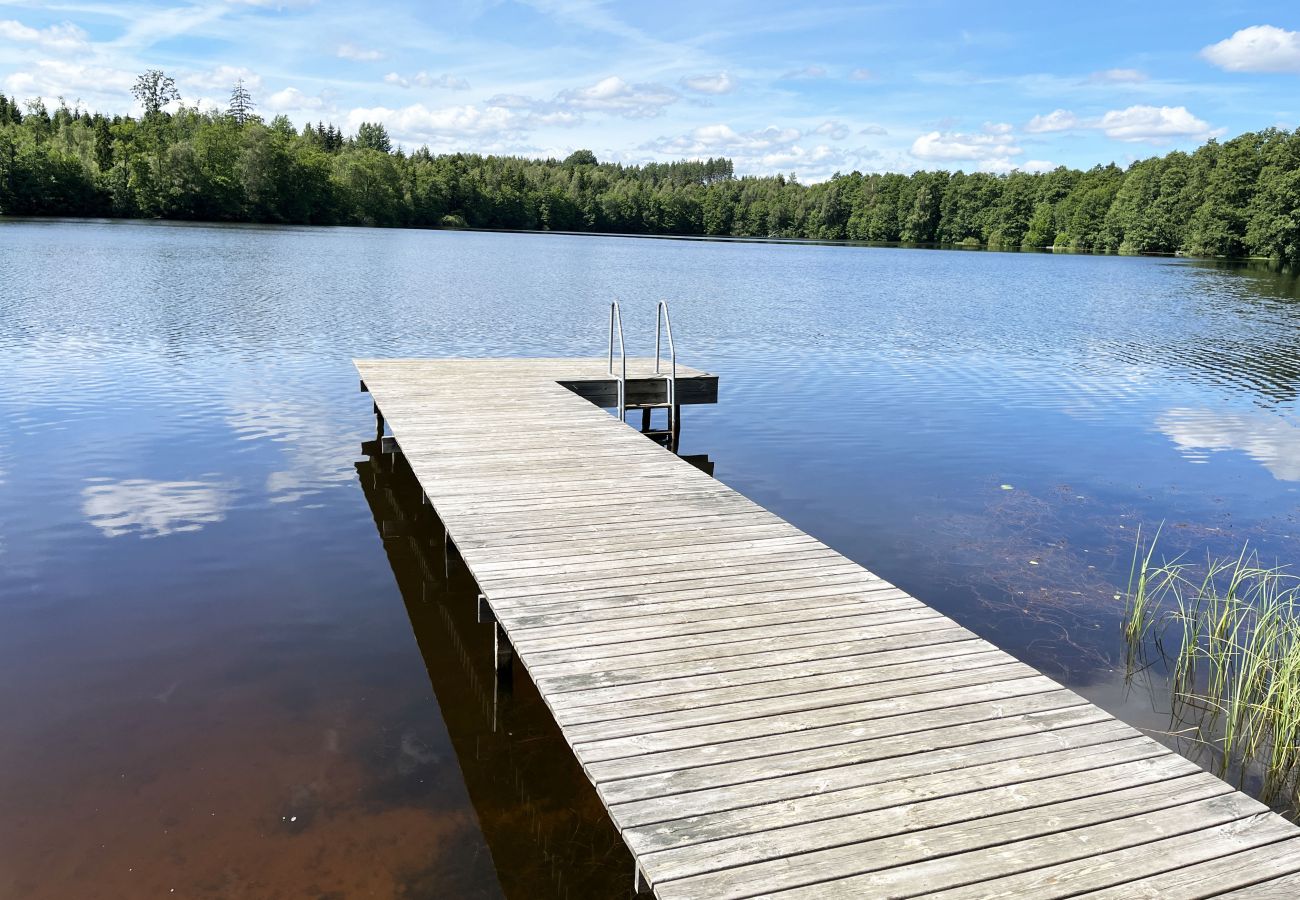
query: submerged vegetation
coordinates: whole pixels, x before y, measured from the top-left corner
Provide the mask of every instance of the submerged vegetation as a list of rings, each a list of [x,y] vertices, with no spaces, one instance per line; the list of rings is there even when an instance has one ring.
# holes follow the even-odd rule
[[[1125,623],[1130,674],[1154,661],[1166,667],[1170,681],[1173,729],[1210,749],[1220,775],[1236,772],[1239,780],[1259,779],[1258,793],[1265,801],[1300,811],[1300,579],[1280,568],[1263,566],[1257,555],[1244,550],[1236,559],[1212,560],[1198,567],[1182,562],[1154,563],[1155,543],[1136,555]]]
[[[0,213],[18,215],[107,216],[231,221],[559,230],[684,235],[798,238],[1139,253],[1161,252],[1230,257],[1256,256],[1300,264],[1300,134],[1272,128],[1133,163],[1126,170],[1112,164],[1081,171],[1062,167],[1044,173],[918,172],[910,175],[847,173],[810,186],[784,175],[737,177],[727,158],[631,166],[599,162],[589,150],[547,160],[396,149],[381,123],[361,123],[355,135],[321,122],[298,129],[283,115],[263,122],[247,89],[237,83],[226,112],[180,106],[172,80],[155,70],[141,76],[133,92],[145,111],[142,117],[101,115],[62,104],[51,113],[38,99],[23,105],[0,95]]]

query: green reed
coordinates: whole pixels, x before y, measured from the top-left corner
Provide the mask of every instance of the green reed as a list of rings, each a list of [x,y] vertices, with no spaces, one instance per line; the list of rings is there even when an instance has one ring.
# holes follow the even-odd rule
[[[1198,739],[1213,748],[1221,775],[1235,768],[1241,778],[1258,771],[1262,780],[1261,798],[1268,802],[1283,800],[1300,810],[1300,641],[1300,580],[1280,567],[1262,566],[1258,554],[1245,549],[1236,557],[1194,566],[1180,560],[1155,563],[1155,540],[1144,548],[1140,536],[1131,572],[1124,626],[1130,670],[1154,648],[1169,670],[1173,713],[1177,724],[1193,726]]]

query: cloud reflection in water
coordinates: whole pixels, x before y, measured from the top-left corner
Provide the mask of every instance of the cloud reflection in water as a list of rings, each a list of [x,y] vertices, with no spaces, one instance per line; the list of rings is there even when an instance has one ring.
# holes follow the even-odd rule
[[[231,499],[228,487],[220,483],[197,481],[160,481],[144,479],[130,479],[121,481],[94,483],[84,489],[82,511],[88,521],[110,538],[129,535],[151,538],[177,533],[199,531],[206,525],[222,521]]]
[[[1286,419],[1268,413],[1243,411],[1216,411],[1208,409],[1174,408],[1157,418],[1157,426],[1193,461],[1205,461],[1209,452],[1235,450],[1243,452],[1267,468],[1279,481],[1300,481],[1300,426]]]

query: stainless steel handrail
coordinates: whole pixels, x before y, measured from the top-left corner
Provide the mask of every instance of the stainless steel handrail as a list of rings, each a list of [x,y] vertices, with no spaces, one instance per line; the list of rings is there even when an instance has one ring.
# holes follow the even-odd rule
[[[661,374],[661,338],[663,333],[667,334],[670,362],[670,371],[667,378],[668,421],[670,434],[675,436],[677,411],[676,394],[676,354],[667,302],[662,300],[658,302],[656,313],[656,343],[655,374]]]
[[[625,421],[627,365],[625,344],[621,319],[621,312],[617,301],[612,301],[610,307],[609,346],[608,367],[609,375],[617,377],[617,400],[618,414],[620,421]],[[619,344],[621,364],[621,372],[616,375],[614,368],[614,341],[616,330]]]

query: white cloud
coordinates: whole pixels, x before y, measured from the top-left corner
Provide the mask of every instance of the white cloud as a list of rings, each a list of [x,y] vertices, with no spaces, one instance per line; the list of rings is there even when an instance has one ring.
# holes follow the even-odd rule
[[[382,122],[396,141],[415,145],[426,144],[435,148],[464,150],[466,141],[473,140],[480,151],[489,152],[483,142],[505,139],[515,140],[530,130],[549,125],[567,126],[581,121],[577,113],[560,110],[538,112],[526,109],[511,108],[491,103],[481,106],[471,104],[438,108],[430,108],[418,103],[395,109],[383,107],[355,108],[348,113],[346,119],[348,128],[353,131],[363,122]],[[491,151],[496,152],[501,147],[493,145]]]
[[[715,95],[730,93],[737,87],[737,81],[725,71],[713,75],[705,74],[683,78],[680,83],[685,89],[700,93]]]
[[[337,47],[336,55],[340,58],[356,61],[376,61],[384,58],[385,54],[381,51],[367,48],[363,48],[349,42],[344,42]]]
[[[403,76],[396,72],[390,72],[384,76],[384,82],[406,88],[415,86],[446,89],[451,90],[468,90],[470,86],[469,82],[464,78],[444,73],[435,75],[422,70],[414,75],[409,77]]]
[[[222,65],[208,71],[189,74],[184,77],[185,85],[210,90],[230,90],[238,80],[242,80],[245,87],[251,91],[259,90],[262,85],[261,77],[248,68]]]
[[[1046,133],[1070,130],[1080,127],[1080,120],[1073,112],[1063,109],[1058,109],[1048,114],[1034,116],[1025,127],[1025,131],[1029,133]]]
[[[883,126],[876,124],[869,124],[859,130],[858,134],[880,136],[887,135],[888,131]]]
[[[84,49],[87,44],[87,33],[76,25],[67,22],[40,29],[29,27],[15,20],[0,20],[0,39],[18,43],[34,44],[45,49],[60,52],[70,52]]]
[[[720,123],[697,127],[687,134],[674,138],[662,138],[645,147],[659,152],[684,154],[723,153],[768,153],[793,146],[803,135],[798,129],[770,127],[765,129],[742,133],[734,130],[728,125]]]
[[[843,123],[833,120],[828,120],[815,128],[813,133],[827,135],[833,140],[841,140],[849,136],[850,132],[850,128]]]
[[[1228,38],[1204,48],[1200,55],[1215,65],[1228,71],[1249,72],[1300,72],[1300,32],[1286,30],[1270,25],[1259,25],[1241,29]]]
[[[1035,160],[1019,161],[1004,157],[994,157],[979,162],[977,167],[979,171],[1001,174],[1006,174],[1015,171],[1034,173],[1047,172],[1057,168],[1057,164],[1043,160]]]
[[[142,479],[132,479],[116,482],[96,483],[84,488],[82,511],[88,522],[110,538],[132,534],[147,538],[159,537],[174,533],[198,531],[205,525],[222,521],[230,502],[230,489],[218,483],[197,481],[158,481]]]
[[[295,87],[290,86],[272,94],[264,100],[264,107],[268,110],[275,112],[306,111],[322,109],[325,105],[324,100],[320,97],[305,94]]]
[[[1206,122],[1193,115],[1183,106],[1176,107],[1139,105],[1104,113],[1097,125],[1107,136],[1118,140],[1132,142],[1144,141],[1160,143],[1173,138],[1206,138],[1216,133]]]
[[[700,126],[676,137],[661,137],[638,148],[664,158],[727,156],[735,162],[737,172],[744,174],[770,174],[777,171],[796,171],[801,179],[809,182],[823,180],[837,171],[876,170],[882,160],[879,151],[870,147],[842,148],[820,143],[808,144],[805,140],[833,130],[840,123],[830,122],[830,129],[819,128],[807,133],[795,127],[770,126],[759,130],[739,131],[725,123]]]
[[[964,160],[1005,162],[1023,151],[1016,145],[1011,134],[1004,132],[973,134],[933,131],[915,138],[910,151],[914,156],[924,160]]]
[[[1206,461],[1209,452],[1237,450],[1245,453],[1269,470],[1277,480],[1300,481],[1300,428],[1284,419],[1266,413],[1221,411],[1205,409],[1175,408],[1159,417],[1156,424],[1180,449],[1199,461]]]
[[[1019,168],[1019,164],[1014,160],[1007,157],[992,157],[980,161],[977,165],[978,171],[1000,174],[1005,174]]]
[[[1179,138],[1206,138],[1221,133],[1183,107],[1158,107],[1146,105],[1135,105],[1122,110],[1110,110],[1098,118],[1081,118],[1069,110],[1058,109],[1048,114],[1035,116],[1026,124],[1024,130],[1028,133],[1048,133],[1075,130],[1099,130],[1112,139],[1129,142],[1143,141],[1160,143]]]
[[[1148,80],[1148,76],[1140,70],[1132,68],[1113,68],[1093,73],[1087,78],[1091,83],[1108,84],[1140,83]]]
[[[631,84],[617,76],[609,76],[589,86],[561,91],[550,101],[518,94],[497,94],[487,101],[487,107],[521,112],[520,120],[535,125],[555,124],[568,125],[580,123],[585,113],[600,112],[631,119],[652,118],[661,115],[666,107],[681,100],[680,95],[671,89],[660,84],[648,83]]]
[[[17,97],[45,97],[92,98],[108,96],[119,103],[135,82],[136,74],[129,71],[99,66],[53,60],[39,60],[31,70],[14,72],[4,79],[4,86],[7,92]]]
[[[820,164],[837,157],[836,151],[825,145],[817,145],[811,151],[796,145],[783,150],[765,154],[758,158],[757,162],[768,170],[788,168],[796,165],[803,166],[810,164]]]
[[[610,76],[590,86],[561,92],[556,98],[555,104],[577,110],[610,112],[629,118],[645,118],[660,115],[665,107],[677,101],[680,97],[669,88],[655,84],[631,84],[616,76]]]
[[[867,81],[876,80],[878,77],[874,71],[866,68],[854,68],[849,75],[849,79],[855,81]]]

